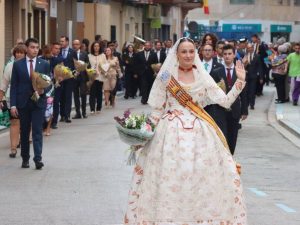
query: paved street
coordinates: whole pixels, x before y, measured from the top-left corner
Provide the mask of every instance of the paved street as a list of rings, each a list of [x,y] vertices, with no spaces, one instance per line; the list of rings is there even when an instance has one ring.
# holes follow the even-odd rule
[[[141,106],[138,100],[124,100],[120,98],[115,109],[104,109],[100,115],[91,116],[87,119],[73,120],[72,124],[59,123],[59,129],[53,131],[52,136],[45,139],[44,146],[44,155],[45,168],[41,171],[35,171],[33,161],[30,169],[20,169],[21,161],[20,155],[15,159],[9,159],[9,137],[7,133],[0,133],[0,225],[118,225],[122,223],[123,215],[126,208],[128,188],[130,184],[132,167],[126,166],[126,151],[127,146],[120,141],[114,126],[113,116],[121,115],[123,111],[129,107],[134,111],[149,111],[148,107]],[[251,111],[248,119],[242,123],[243,128],[239,137],[236,157],[243,167],[242,175],[249,213],[249,225],[300,225],[300,149],[291,143],[269,124],[267,118],[267,110],[273,98],[273,88],[267,88],[263,97],[258,98],[255,111]]]

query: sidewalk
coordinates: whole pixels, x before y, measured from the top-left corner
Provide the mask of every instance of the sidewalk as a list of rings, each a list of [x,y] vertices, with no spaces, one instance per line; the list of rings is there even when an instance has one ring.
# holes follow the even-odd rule
[[[296,106],[293,106],[292,102],[290,102],[282,104],[275,104],[275,100],[277,96],[275,88],[265,88],[273,92],[273,99],[270,104],[268,112],[268,119],[270,123],[271,127],[272,126],[286,138],[288,139],[294,144],[300,148],[300,105]]]
[[[281,104],[276,104],[275,109],[276,107],[276,117],[279,123],[286,128],[295,135],[299,137],[300,139],[300,106],[293,106],[291,102],[287,103]]]

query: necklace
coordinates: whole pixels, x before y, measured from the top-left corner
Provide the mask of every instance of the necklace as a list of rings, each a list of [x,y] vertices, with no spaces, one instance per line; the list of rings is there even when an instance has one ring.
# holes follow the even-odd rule
[[[181,67],[182,66],[179,66],[179,70],[183,71],[184,72],[188,72],[197,67],[194,65],[190,66],[192,67],[186,69]]]

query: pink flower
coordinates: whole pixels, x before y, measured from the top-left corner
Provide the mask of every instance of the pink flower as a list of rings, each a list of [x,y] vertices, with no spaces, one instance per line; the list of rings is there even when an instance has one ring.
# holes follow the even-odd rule
[[[150,124],[147,123],[145,126],[146,131],[151,132],[152,132],[152,128]]]

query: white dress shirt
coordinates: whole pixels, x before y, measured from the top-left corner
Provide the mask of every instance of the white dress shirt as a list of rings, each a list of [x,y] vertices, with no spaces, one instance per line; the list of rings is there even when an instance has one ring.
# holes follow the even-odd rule
[[[161,50],[157,51],[156,52],[158,60],[159,63],[160,61],[160,54]]]
[[[31,59],[27,56],[26,55],[26,60],[27,68],[29,76],[30,78],[30,61]],[[36,63],[37,58],[36,57],[31,60],[33,60],[32,64],[33,62],[33,71],[35,71]]]
[[[202,62],[205,69],[207,64],[207,72],[210,73],[212,69],[213,60],[211,58],[209,61],[205,61],[204,58]]]
[[[223,64],[224,66],[224,59],[222,58],[217,55],[217,62]]]
[[[227,68],[230,68],[231,80],[233,77],[234,66],[235,66],[233,62],[231,66],[229,66],[225,65],[225,72],[227,77]]]

